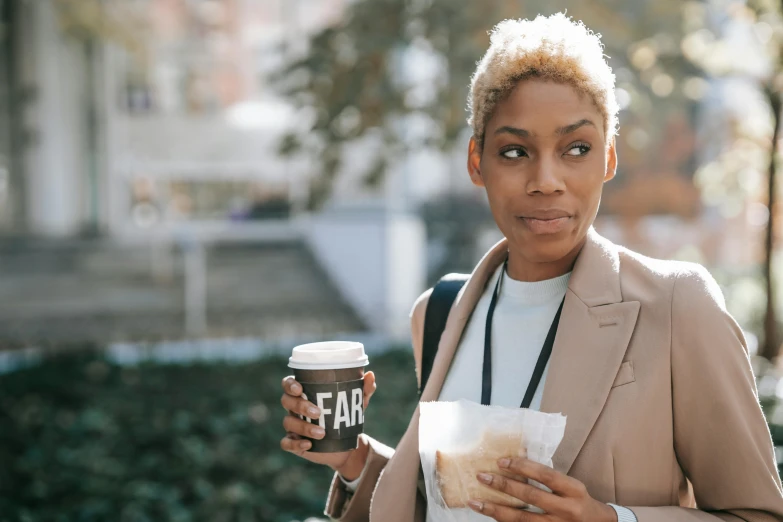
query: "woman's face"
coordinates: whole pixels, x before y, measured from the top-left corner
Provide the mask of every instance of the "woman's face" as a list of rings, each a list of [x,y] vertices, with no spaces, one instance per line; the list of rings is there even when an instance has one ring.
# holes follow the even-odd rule
[[[545,263],[560,260],[579,250],[596,216],[600,202],[603,184],[614,176],[617,158],[613,142],[607,147],[602,115],[589,98],[567,85],[531,79],[521,81],[504,101],[499,102],[486,126],[483,150],[471,138],[468,166],[473,183],[486,188],[490,206],[496,223],[509,242],[509,248],[530,263]]]

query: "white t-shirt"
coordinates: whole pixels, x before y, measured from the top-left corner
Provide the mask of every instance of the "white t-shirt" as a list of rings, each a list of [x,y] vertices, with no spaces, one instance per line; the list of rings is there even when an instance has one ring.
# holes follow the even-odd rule
[[[545,340],[557,310],[565,295],[571,272],[552,279],[535,282],[513,281],[500,266],[495,273],[477,304],[464,332],[439,396],[439,401],[452,401],[463,399],[480,402],[481,398],[483,358],[487,313],[498,276],[503,277],[493,319],[492,330],[492,387],[491,404],[518,409],[523,399]],[[548,364],[531,404],[531,409],[539,409],[548,368]]]

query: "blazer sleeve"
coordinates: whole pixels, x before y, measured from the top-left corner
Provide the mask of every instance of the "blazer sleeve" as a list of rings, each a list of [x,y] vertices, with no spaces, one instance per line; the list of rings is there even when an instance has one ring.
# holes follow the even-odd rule
[[[351,493],[346,488],[337,473],[333,477],[328,496],[325,510],[325,514],[332,519],[342,522],[365,522],[369,521],[370,502],[377,482],[386,464],[393,457],[394,450],[366,435],[360,435],[369,446],[368,455],[362,477],[356,488],[355,492]]]
[[[330,487],[325,510],[325,515],[340,522],[365,522],[369,520],[370,505],[377,482],[387,463],[393,456],[394,450],[363,433],[363,442],[369,445],[368,457],[362,476],[353,493],[348,491],[339,476],[335,473]],[[420,380],[420,364],[422,348],[424,317],[428,300],[432,290],[430,289],[420,296],[413,305],[410,315],[411,321],[411,332],[417,379]]]
[[[742,331],[726,310],[723,296],[717,284],[707,270],[697,264],[688,267],[673,283],[671,311],[671,373],[675,451],[680,465],[692,485],[698,509],[671,507],[631,507],[640,522],[694,522],[701,521],[762,522],[783,521],[783,498],[770,433],[758,400],[755,381]]]

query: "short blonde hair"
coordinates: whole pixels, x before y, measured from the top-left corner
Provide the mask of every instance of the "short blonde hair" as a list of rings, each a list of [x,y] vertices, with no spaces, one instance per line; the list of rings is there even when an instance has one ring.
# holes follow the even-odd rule
[[[470,114],[468,121],[472,128],[475,139],[483,146],[486,125],[492,115],[496,105],[506,97],[522,79],[535,78],[573,86],[578,92],[588,95],[602,114],[607,143],[616,133],[619,108],[615,96],[615,76],[605,60],[600,36],[592,32],[580,21],[574,21],[561,12],[548,17],[540,15],[533,20],[504,20],[492,29],[489,48],[479,63],[472,77],[468,106]]]

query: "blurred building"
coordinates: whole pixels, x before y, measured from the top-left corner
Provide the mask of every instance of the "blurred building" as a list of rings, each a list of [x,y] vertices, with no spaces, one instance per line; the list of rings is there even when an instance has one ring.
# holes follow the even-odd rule
[[[0,154],[0,260],[0,343],[163,339],[190,336],[258,336],[264,338],[316,338],[369,329],[396,337],[407,335],[409,305],[422,289],[423,230],[415,216],[389,215],[383,207],[355,208],[311,215],[301,212],[310,166],[278,155],[279,137],[297,120],[291,108],[273,95],[268,75],[280,65],[280,46],[300,47],[310,33],[342,16],[344,0],[163,0],[3,1],[2,72],[6,88],[0,94],[4,140]]]
[[[297,165],[281,161],[275,153],[279,137],[291,120],[290,109],[272,95],[265,77],[275,66],[282,34],[297,42],[306,41],[307,32],[339,15],[341,2],[136,0],[108,1],[4,1],[4,22],[9,31],[3,40],[4,73],[9,81],[2,105],[7,114],[4,164],[16,163],[7,182],[0,229],[10,233],[65,237],[90,231],[113,235],[131,234],[162,223],[283,216],[297,200]]]

